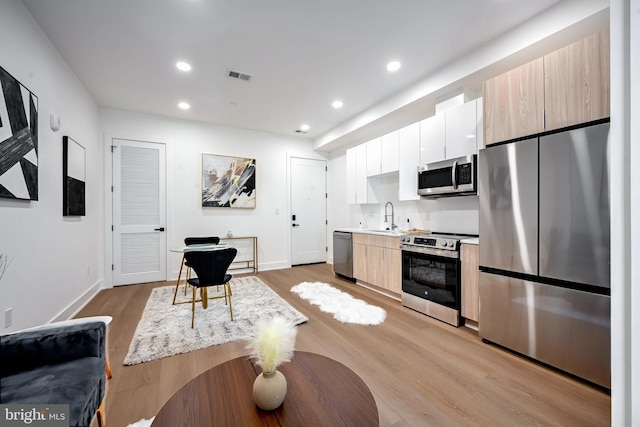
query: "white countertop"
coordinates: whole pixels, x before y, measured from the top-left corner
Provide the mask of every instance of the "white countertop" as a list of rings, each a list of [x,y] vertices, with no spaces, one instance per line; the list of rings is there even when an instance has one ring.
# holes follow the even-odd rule
[[[397,230],[393,231],[387,230],[352,228],[344,227],[346,228],[337,228],[333,231],[347,232],[354,233],[369,234],[391,236],[400,236],[404,234],[417,231],[415,230],[410,231],[404,230]],[[464,238],[460,240],[460,243],[465,244],[472,244],[479,245],[479,237],[471,237],[469,238]]]
[[[405,231],[399,230],[393,230],[395,231],[380,229],[371,229],[349,228],[337,228],[333,230],[336,231],[355,233],[368,234],[373,234],[391,236],[399,236],[405,233]]]
[[[462,244],[473,244],[478,245],[479,243],[479,238],[464,238],[466,239],[461,239],[460,242]]]

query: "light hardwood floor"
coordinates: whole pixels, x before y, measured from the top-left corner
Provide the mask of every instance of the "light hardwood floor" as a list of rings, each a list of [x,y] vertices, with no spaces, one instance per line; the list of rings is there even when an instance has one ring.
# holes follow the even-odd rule
[[[259,277],[294,307],[309,317],[309,321],[299,327],[296,349],[318,353],[339,361],[353,370],[367,383],[376,400],[381,426],[454,426],[459,425],[510,426],[536,425],[567,426],[610,426],[610,397],[601,391],[502,349],[482,343],[477,333],[465,327],[455,328],[401,306],[399,302],[333,276],[331,265],[321,264],[259,273]],[[109,315],[114,317],[109,327],[109,353],[113,375],[107,384],[106,413],[108,427],[122,427],[140,419],[154,416],[170,396],[187,382],[209,368],[227,360],[246,354],[245,342],[234,342],[168,358],[132,366],[122,364],[137,324],[152,288],[173,283],[161,282],[120,287],[101,291],[77,316]],[[322,281],[387,310],[387,318],[381,326],[364,326],[340,323],[291,292],[289,288],[303,281]]]

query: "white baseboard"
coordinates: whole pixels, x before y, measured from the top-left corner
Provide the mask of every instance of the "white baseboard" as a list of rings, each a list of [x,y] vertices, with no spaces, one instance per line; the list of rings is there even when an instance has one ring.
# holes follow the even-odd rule
[[[291,264],[289,262],[283,261],[279,261],[281,262],[261,263],[259,265],[259,271],[263,271],[276,270],[290,268]]]
[[[102,289],[102,281],[98,281],[92,286],[83,294],[70,304],[49,322],[53,322],[71,319]]]

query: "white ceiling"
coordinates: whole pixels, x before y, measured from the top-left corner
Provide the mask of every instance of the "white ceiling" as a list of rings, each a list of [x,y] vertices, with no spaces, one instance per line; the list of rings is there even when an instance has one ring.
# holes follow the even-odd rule
[[[305,137],[315,139],[357,115],[426,77],[431,73],[544,10],[560,0],[321,0],[315,1],[297,0],[22,0],[26,7],[100,106],[227,125],[287,135],[302,135],[294,131],[305,122],[311,127]],[[231,79],[226,75],[230,69],[252,74],[251,82]],[[386,63],[393,59],[402,61],[402,69],[392,74],[386,71]],[[190,62],[194,69],[187,74],[178,71],[174,64],[179,60]],[[177,109],[177,102],[185,100],[193,106],[187,111]],[[345,106],[337,111],[330,106],[334,99],[341,99]]]

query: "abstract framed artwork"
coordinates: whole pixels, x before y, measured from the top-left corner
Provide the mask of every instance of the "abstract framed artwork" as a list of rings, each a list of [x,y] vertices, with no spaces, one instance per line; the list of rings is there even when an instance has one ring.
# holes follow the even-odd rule
[[[38,98],[3,68],[0,66],[0,94],[2,98],[0,104],[0,197],[13,199],[38,200]]]
[[[69,137],[64,135],[63,140],[63,216],[85,216],[85,179],[86,171],[85,148]]]
[[[202,207],[211,207],[256,208],[256,163],[255,159],[211,154],[202,154]]]

